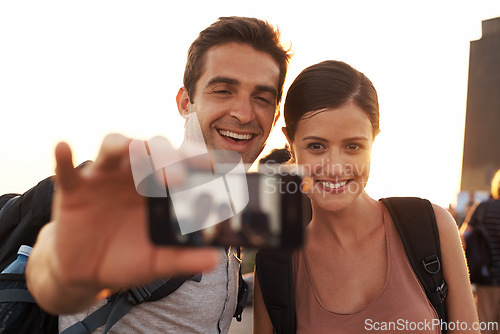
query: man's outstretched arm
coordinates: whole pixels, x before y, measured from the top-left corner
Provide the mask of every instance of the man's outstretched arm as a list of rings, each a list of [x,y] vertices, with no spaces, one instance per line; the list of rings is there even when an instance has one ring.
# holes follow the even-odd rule
[[[49,312],[58,314],[72,313],[86,309],[108,293],[131,287],[175,274],[193,273],[212,269],[216,264],[216,251],[212,249],[192,249],[154,246],[149,240],[146,213],[146,199],[136,192],[129,160],[129,146],[130,140],[120,135],[109,135],[104,140],[95,163],[90,164],[79,170],[73,167],[71,150],[67,144],[61,143],[56,146],[56,189],[53,196],[52,221],[42,229],[27,264],[26,275],[29,289],[39,304]]]

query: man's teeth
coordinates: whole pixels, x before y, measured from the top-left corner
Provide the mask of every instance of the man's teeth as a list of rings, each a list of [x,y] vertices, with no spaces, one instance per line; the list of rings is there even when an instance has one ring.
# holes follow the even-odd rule
[[[250,134],[240,134],[232,132],[225,130],[219,130],[219,132],[221,135],[229,137],[234,139],[243,140],[248,140],[252,138],[252,135]]]
[[[324,181],[320,181],[320,182],[324,187],[332,189],[337,189],[343,186],[347,183],[347,181],[343,181],[336,183],[328,182]]]

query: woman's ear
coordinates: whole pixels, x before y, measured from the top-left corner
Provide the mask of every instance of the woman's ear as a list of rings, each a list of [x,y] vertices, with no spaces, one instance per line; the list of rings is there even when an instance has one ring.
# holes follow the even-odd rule
[[[291,157],[295,162],[295,156],[293,148],[293,142],[292,142],[288,133],[288,131],[286,127],[282,127],[282,131],[285,136],[287,140],[291,156]]]
[[[179,113],[182,117],[186,119],[187,118],[191,108],[191,103],[189,98],[188,93],[185,87],[181,87],[178,92],[176,98],[177,105]]]

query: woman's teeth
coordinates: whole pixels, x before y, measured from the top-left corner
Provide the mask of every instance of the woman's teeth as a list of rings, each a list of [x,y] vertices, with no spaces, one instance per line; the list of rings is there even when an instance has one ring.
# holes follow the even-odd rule
[[[345,185],[348,181],[346,180],[347,181],[343,181],[335,183],[331,182],[321,181],[319,182],[326,188],[333,189],[337,189]]]

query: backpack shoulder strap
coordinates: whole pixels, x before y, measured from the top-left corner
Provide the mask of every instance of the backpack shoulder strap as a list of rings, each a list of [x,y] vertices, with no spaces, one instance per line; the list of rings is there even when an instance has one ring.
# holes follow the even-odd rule
[[[7,209],[12,203],[13,198],[20,196],[20,194],[16,193],[9,193],[0,196],[0,216],[2,213],[2,211]]]
[[[439,236],[435,215],[431,204],[428,200],[412,197],[394,197],[381,199],[382,203],[386,206],[400,235],[410,263],[416,275],[423,287],[429,300],[435,309],[440,319],[445,322],[447,318],[446,315],[445,298],[447,293],[447,286],[443,278],[442,266]]]
[[[112,296],[108,298],[108,302],[82,320],[65,329],[61,334],[87,334],[92,332],[101,326],[106,325],[103,334],[108,333],[110,329],[134,307],[145,302],[152,302],[168,296],[177,290],[186,280],[193,280],[197,281],[201,280],[201,275],[198,274],[191,277],[180,277],[156,281],[148,285],[132,288],[128,290]]]
[[[284,333],[295,333],[296,327],[293,277],[292,254],[290,250],[260,250],[256,256],[256,270],[264,302],[274,328],[274,332],[279,334]]]
[[[235,312],[233,316],[239,322],[241,322],[243,309],[245,308],[247,302],[249,290],[248,283],[243,279],[241,264],[240,266],[238,276],[238,285],[237,306]],[[241,259],[241,247],[237,247],[237,255],[238,259]]]
[[[0,269],[4,268],[16,258],[19,246],[23,244],[33,246],[39,231],[50,219],[51,204],[52,200],[53,186],[52,178],[50,177],[41,181],[34,187],[20,195],[9,194],[3,195],[0,199],[3,204],[0,214]]]
[[[25,279],[24,274],[10,274],[2,273],[0,276],[0,303],[16,302],[35,303],[36,302],[30,293],[26,288]]]

